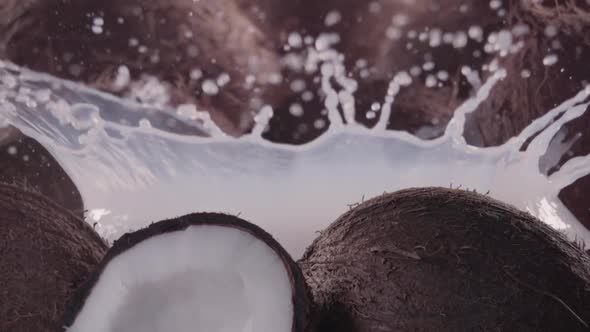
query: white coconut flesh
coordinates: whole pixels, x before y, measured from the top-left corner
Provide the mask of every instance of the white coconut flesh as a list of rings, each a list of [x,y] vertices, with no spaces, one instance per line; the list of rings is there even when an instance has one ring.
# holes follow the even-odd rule
[[[68,332],[271,332],[286,332],[292,329],[294,310],[292,300],[293,291],[286,266],[277,253],[266,244],[249,233],[232,227],[198,225],[189,227],[185,230],[161,234],[140,242],[111,260],[102,273]]]

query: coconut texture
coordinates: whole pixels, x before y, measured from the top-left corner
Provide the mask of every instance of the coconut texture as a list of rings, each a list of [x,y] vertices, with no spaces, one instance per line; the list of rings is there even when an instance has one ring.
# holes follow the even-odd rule
[[[74,216],[70,212],[37,193],[25,191],[17,187],[0,183],[0,331],[13,332],[29,332],[54,331],[58,329],[67,299],[98,264],[106,251],[106,246],[102,239],[82,220]]]
[[[301,270],[282,246],[269,234],[259,227],[235,216],[216,213],[196,213],[173,219],[164,220],[153,224],[143,229],[124,235],[114,243],[99,266],[88,280],[69,301],[63,320],[63,326],[71,326],[84,305],[85,300],[90,294],[99,277],[111,260],[137,244],[152,237],[171,232],[181,231],[193,225],[210,225],[234,228],[249,233],[270,247],[281,259],[290,277],[293,295],[292,299],[294,311],[292,332],[312,331],[309,318],[310,308],[309,292],[306,286]]]
[[[14,127],[10,126],[5,128],[0,128],[0,182],[14,185],[29,191],[37,192],[51,198],[54,202],[67,209],[78,217],[83,218],[83,204],[81,195],[72,180],[51,154],[40,144],[35,140],[25,135]]]
[[[564,239],[562,235],[529,215],[503,203],[473,192],[438,188],[406,189],[380,196],[361,204],[343,215],[321,234],[308,249],[300,263],[316,304],[315,312],[320,323],[319,329],[324,332],[423,331],[587,331],[590,320],[590,261],[580,248]]]

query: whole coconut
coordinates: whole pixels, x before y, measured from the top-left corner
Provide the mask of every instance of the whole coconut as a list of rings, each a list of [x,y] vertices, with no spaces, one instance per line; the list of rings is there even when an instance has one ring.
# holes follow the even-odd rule
[[[25,135],[14,127],[10,126],[5,128],[0,128],[0,182],[19,186],[26,190],[40,193],[47,197],[51,197],[54,202],[67,209],[78,217],[83,217],[84,211],[81,194],[74,183],[56,159],[38,142],[32,138]]]
[[[566,241],[562,235],[533,217],[510,206],[474,192],[437,188],[407,189],[372,199],[344,214],[319,236],[308,249],[300,263],[313,294],[321,332],[381,331],[587,331],[590,320],[590,259],[575,245]]]
[[[62,317],[66,301],[73,292],[87,277],[102,258],[106,250],[106,246],[102,239],[82,220],[74,216],[67,210],[55,204],[40,194],[25,191],[14,186],[0,184],[0,331],[25,332],[56,331],[59,327],[59,322]]]

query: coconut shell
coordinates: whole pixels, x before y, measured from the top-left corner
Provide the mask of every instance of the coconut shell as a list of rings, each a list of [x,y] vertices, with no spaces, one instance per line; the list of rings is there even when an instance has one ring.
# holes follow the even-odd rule
[[[57,204],[67,209],[80,218],[84,218],[84,209],[81,195],[72,180],[53,156],[40,144],[35,140],[25,135],[16,128],[11,126],[0,129],[0,182],[14,185],[29,191],[37,192],[52,199]]]
[[[528,214],[486,196],[472,192],[439,188],[406,189],[380,196],[363,203],[341,216],[316,239],[299,262],[312,293],[316,307],[314,312],[320,323],[319,328],[322,332],[422,331],[587,331],[590,323],[590,260],[578,246],[569,242],[559,233]]]
[[[124,235],[114,243],[99,266],[88,280],[68,302],[67,309],[63,319],[63,326],[71,326],[83,307],[86,299],[90,295],[100,276],[110,261],[139,243],[152,237],[172,232],[182,231],[193,225],[210,225],[235,228],[250,234],[270,247],[279,256],[290,276],[293,294],[292,300],[294,309],[293,332],[312,331],[309,318],[310,306],[309,293],[300,269],[283,247],[269,234],[259,227],[235,216],[216,213],[195,213],[172,219],[166,220],[154,223],[143,229]]]
[[[0,286],[0,331],[23,332],[57,331],[67,299],[83,282],[100,261],[106,251],[106,245],[88,224],[40,194],[23,190],[17,187],[0,183]]]

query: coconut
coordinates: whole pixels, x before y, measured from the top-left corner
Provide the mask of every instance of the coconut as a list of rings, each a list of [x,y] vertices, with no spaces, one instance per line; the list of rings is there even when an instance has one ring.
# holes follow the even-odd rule
[[[6,128],[0,128],[0,182],[15,185],[29,191],[37,192],[51,198],[57,204],[69,210],[78,217],[83,218],[84,211],[81,195],[69,176],[51,154],[37,141],[25,135],[14,127],[10,126]]]
[[[106,245],[90,226],[66,210],[38,193],[27,191],[11,185],[0,184],[0,286],[0,331],[54,331],[58,329],[67,299],[85,280],[101,260],[106,250]]]
[[[467,191],[438,188],[406,189],[380,196],[363,203],[341,216],[318,237],[308,249],[299,263],[312,293],[320,330],[326,332],[413,331],[587,331],[590,323],[590,260],[579,247],[567,241],[562,235],[528,214],[483,195]]]
[[[70,301],[64,321],[67,332],[120,331],[157,331],[262,332],[305,331],[308,317],[308,296],[301,272],[287,252],[267,233],[258,227],[234,216],[210,213],[198,213],[155,223],[144,229],[125,235],[116,241],[91,279]]]

